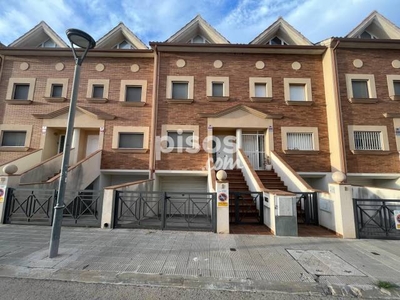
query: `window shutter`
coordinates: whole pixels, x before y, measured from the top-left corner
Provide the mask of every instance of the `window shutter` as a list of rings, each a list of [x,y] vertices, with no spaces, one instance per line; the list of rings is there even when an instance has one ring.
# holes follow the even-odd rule
[[[12,147],[25,146],[26,131],[4,131],[2,137],[2,141],[1,146],[8,146]]]
[[[129,148],[142,149],[143,147],[143,142],[144,134],[138,133],[120,133],[119,136],[119,148]]]
[[[173,82],[172,85],[172,98],[175,99],[188,99],[188,83],[186,82]]]

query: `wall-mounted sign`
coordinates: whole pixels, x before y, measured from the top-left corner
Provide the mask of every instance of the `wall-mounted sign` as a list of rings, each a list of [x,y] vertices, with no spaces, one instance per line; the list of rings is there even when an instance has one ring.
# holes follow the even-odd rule
[[[395,210],[394,213],[394,217],[397,231],[398,230],[400,230],[400,210]]]
[[[45,134],[47,130],[47,126],[42,126],[42,133]]]
[[[221,192],[217,194],[218,202],[218,207],[227,207],[229,205],[228,201],[228,197],[227,193]]]
[[[0,187],[0,203],[3,203],[4,201],[6,186],[2,185]]]
[[[100,127],[100,132],[104,132],[105,131],[104,127]]]
[[[395,128],[395,132],[396,136],[400,136],[400,128]]]

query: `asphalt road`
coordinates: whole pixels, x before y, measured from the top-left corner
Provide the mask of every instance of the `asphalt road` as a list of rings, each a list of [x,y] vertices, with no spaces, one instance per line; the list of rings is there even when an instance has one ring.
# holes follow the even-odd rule
[[[0,278],[0,299],[5,299],[10,300],[15,299],[22,300],[27,299],[32,300],[55,299],[59,300],[68,299],[105,299],[109,300],[124,299],[144,299],[148,300],[157,299],[183,299],[187,300],[194,299],[216,299],[221,300],[228,299],[230,300],[243,299],[249,300],[254,299],[280,299],[284,300],[301,299],[338,299],[337,297],[298,295],[277,293],[259,292],[241,292],[217,290],[190,289],[176,288],[126,285],[98,284],[44,280],[7,278]]]

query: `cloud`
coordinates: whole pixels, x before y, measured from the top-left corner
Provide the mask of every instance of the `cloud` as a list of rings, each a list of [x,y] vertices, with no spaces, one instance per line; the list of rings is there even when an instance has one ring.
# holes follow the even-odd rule
[[[195,15],[199,14],[229,40],[233,43],[247,43],[255,37],[275,21],[279,16],[283,16],[287,21],[313,42],[317,42],[331,36],[342,36],[346,34],[367,16],[372,11],[376,9],[396,24],[400,24],[400,17],[395,9],[397,0],[330,0],[329,5],[325,1],[317,0],[199,0],[195,1],[179,0],[42,0],[9,1],[2,0],[0,15],[0,41],[5,44],[10,43],[31,29],[42,20],[55,30],[65,40],[65,30],[72,27],[87,31],[97,40],[122,21],[140,38],[146,43],[150,41],[164,41],[190,21]]]

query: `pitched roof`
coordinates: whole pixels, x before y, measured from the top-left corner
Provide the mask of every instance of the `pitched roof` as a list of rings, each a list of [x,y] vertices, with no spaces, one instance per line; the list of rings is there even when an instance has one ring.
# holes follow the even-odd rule
[[[310,41],[297,30],[281,17],[280,17],[272,24],[248,44],[266,44],[272,39],[277,36],[286,42],[290,45],[313,45]]]
[[[115,45],[124,41],[125,40],[131,44],[134,48],[139,49],[149,49],[129,28],[121,22],[119,24],[101,38],[96,42],[96,48],[108,49],[112,49]]]
[[[364,19],[364,20],[345,36],[347,38],[358,38],[362,33],[366,31],[374,36],[379,39],[400,39],[400,28],[393,23],[378,12],[374,11]]]
[[[166,42],[175,43],[187,43],[191,39],[199,35],[207,39],[210,43],[217,44],[227,44],[231,43],[214,28],[201,17],[201,15],[198,15],[194,18],[177,32],[167,39]]]
[[[199,117],[215,118],[219,118],[226,115],[236,111],[241,110],[251,114],[262,119],[279,119],[283,118],[283,114],[267,114],[257,110],[249,107],[245,105],[239,104],[215,113],[204,113],[198,114],[201,116]]]
[[[116,118],[114,115],[109,114],[97,109],[88,107],[76,106],[77,110],[82,112],[83,113],[93,117],[100,120],[112,120]],[[32,114],[35,118],[40,119],[52,119],[56,117],[60,116],[64,114],[67,114],[69,110],[69,106],[66,106],[62,108],[48,113],[42,114]]]
[[[42,21],[29,31],[10,44],[9,47],[33,48],[37,48],[41,43],[45,42],[50,39],[60,48],[67,48],[68,46],[53,29],[52,29],[43,21]]]
[[[5,47],[5,45],[0,42],[0,47]]]

